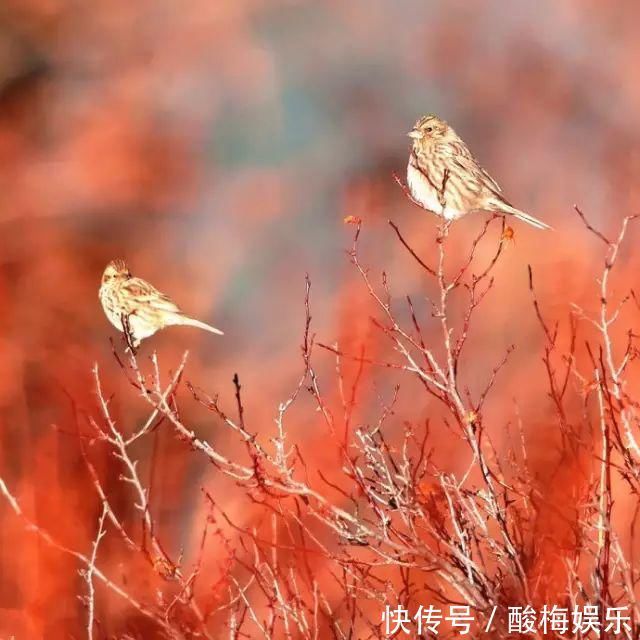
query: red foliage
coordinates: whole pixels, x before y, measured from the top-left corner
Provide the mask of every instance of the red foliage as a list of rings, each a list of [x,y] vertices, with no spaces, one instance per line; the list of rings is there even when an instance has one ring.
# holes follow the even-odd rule
[[[232,3],[114,2],[80,6],[57,0],[8,1],[0,28],[0,304],[0,475],[7,487],[0,505],[0,637],[55,639],[86,636],[89,619],[94,637],[233,637],[230,626],[251,637],[294,637],[381,637],[383,605],[466,601],[483,621],[495,605],[501,608],[492,637],[504,637],[504,607],[511,604],[628,603],[636,622],[637,401],[636,344],[638,306],[633,221],[611,267],[621,221],[638,207],[636,3],[545,2],[521,16],[490,3],[411,3],[392,13],[372,3]],[[436,109],[451,121],[517,204],[555,226],[549,235],[473,215],[448,230],[445,242],[436,242],[435,220],[409,203],[392,179],[406,164],[405,131],[421,112]],[[220,341],[182,328],[160,333],[131,360],[115,338],[116,361],[96,294],[105,262],[118,256],[192,312],[226,330]],[[313,283],[305,338],[304,273]],[[118,447],[150,419],[146,429],[124,452]],[[443,324],[441,293],[453,282]],[[575,200],[584,208],[589,225],[571,210]],[[101,516],[105,531],[90,562]],[[182,375],[163,397],[176,370]]]

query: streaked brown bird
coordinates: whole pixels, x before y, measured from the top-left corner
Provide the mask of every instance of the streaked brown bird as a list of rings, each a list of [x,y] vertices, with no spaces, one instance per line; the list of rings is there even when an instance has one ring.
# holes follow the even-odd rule
[[[117,259],[109,262],[104,271],[99,292],[99,297],[106,315],[109,320],[118,330],[127,334],[133,348],[137,348],[142,340],[152,335],[159,330],[169,326],[182,325],[200,328],[222,336],[223,332],[205,323],[185,315],[171,299],[141,278],[133,277],[124,260]]]
[[[481,166],[471,153],[465,143],[447,123],[431,113],[421,118],[407,135],[413,140],[407,171],[407,182],[412,198],[424,208],[449,221],[455,220],[475,211],[484,211],[513,216],[541,229],[550,229],[549,225],[514,207],[506,200],[499,185]]]

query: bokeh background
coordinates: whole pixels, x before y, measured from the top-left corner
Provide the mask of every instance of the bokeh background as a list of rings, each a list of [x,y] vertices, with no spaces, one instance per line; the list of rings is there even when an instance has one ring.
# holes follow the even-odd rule
[[[175,298],[186,310],[226,331],[224,339],[182,328],[160,334],[142,350],[157,349],[164,369],[175,367],[183,350],[191,350],[187,376],[228,401],[232,399],[231,376],[240,373],[255,430],[270,429],[277,404],[291,392],[299,373],[305,272],[312,278],[314,330],[325,343],[338,340],[346,349],[378,340],[368,320],[367,296],[345,254],[354,230],[342,221],[348,214],[362,218],[366,262],[378,271],[389,271],[397,295],[423,293],[424,279],[389,231],[386,219],[393,218],[418,250],[433,251],[434,220],[408,202],[391,175],[405,172],[411,123],[426,112],[436,112],[452,124],[517,205],[556,227],[546,235],[517,223],[492,299],[477,326],[467,375],[470,386],[499,359],[508,343],[519,343],[503,380],[504,406],[494,408],[497,418],[513,410],[514,397],[533,424],[543,424],[547,408],[539,356],[540,337],[527,292],[526,264],[532,263],[547,312],[564,318],[571,300],[589,305],[602,249],[583,229],[571,206],[578,202],[593,221],[608,231],[639,206],[640,5],[633,0],[605,3],[580,0],[432,1],[353,0],[348,2],[161,0],[78,2],[70,0],[4,0],[0,12],[0,473],[19,495],[28,513],[71,545],[83,548],[94,531],[98,508],[74,438],[74,410],[96,413],[91,367],[99,362],[123,423],[139,420],[145,408],[129,391],[111,352],[110,337],[118,338],[102,314],[96,295],[103,267],[113,257],[126,257],[132,270]],[[31,638],[79,637],[84,615],[76,597],[82,586],[74,564],[25,534],[4,503],[0,508],[0,637]],[[202,468],[172,468],[172,435],[161,432],[157,440],[160,473],[153,503],[177,547],[188,542],[199,508]],[[293,436],[311,448],[324,437],[301,419]],[[199,416],[212,438],[219,428],[210,417]],[[415,411],[429,413],[429,398],[419,399]],[[481,220],[468,222],[469,235]],[[372,393],[362,404],[378,402]]]

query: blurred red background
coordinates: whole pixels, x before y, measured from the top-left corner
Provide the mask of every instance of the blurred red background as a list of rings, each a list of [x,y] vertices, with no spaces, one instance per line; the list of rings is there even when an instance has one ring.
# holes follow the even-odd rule
[[[146,416],[144,404],[131,393],[112,356],[109,338],[115,334],[99,307],[97,292],[103,267],[112,257],[126,257],[132,270],[175,298],[184,309],[226,331],[223,339],[182,328],[168,330],[143,345],[142,357],[157,348],[164,371],[177,366],[181,352],[191,350],[186,377],[231,402],[233,372],[241,375],[248,415],[257,429],[270,429],[278,403],[289,395],[301,370],[299,351],[304,319],[304,273],[311,276],[314,331],[324,343],[339,340],[345,349],[382,348],[368,320],[370,302],[345,254],[353,230],[341,222],[347,214],[363,218],[364,258],[378,270],[387,270],[398,296],[425,294],[423,277],[386,226],[392,217],[417,249],[432,251],[433,219],[410,204],[391,176],[403,173],[409,149],[405,133],[421,114],[434,111],[452,124],[516,205],[555,226],[548,235],[515,224],[515,240],[499,266],[496,288],[476,325],[465,375],[472,390],[511,342],[519,345],[501,380],[502,403],[492,404],[496,423],[511,418],[515,398],[529,425],[536,425],[533,457],[541,475],[552,462],[548,444],[553,442],[540,355],[541,335],[529,299],[526,264],[533,265],[539,295],[551,317],[566,318],[569,301],[591,306],[601,249],[571,210],[577,202],[603,230],[612,231],[623,216],[637,211],[640,192],[638,3],[568,1],[392,2],[363,0],[352,2],[177,2],[169,0],[81,3],[59,0],[7,0],[0,13],[0,473],[18,494],[27,513],[71,547],[87,549],[100,511],[74,436],[74,411],[96,413],[91,366],[99,362],[119,419],[133,427]],[[84,623],[76,564],[29,536],[4,503],[0,504],[0,636],[22,638],[80,637]],[[170,431],[158,431],[152,504],[174,548],[190,547],[205,517],[200,492],[207,465],[186,462]],[[291,432],[315,464],[330,468],[335,461],[317,448],[325,433],[302,413]],[[193,408],[184,416],[214,439],[219,428],[211,417]],[[115,494],[121,490],[111,457],[103,455],[102,468]],[[135,579],[112,549],[106,561],[116,574]],[[419,415],[429,415],[431,399],[401,399]],[[226,509],[244,523],[257,516],[236,506],[231,492]],[[481,217],[454,232],[461,243],[476,233]],[[358,398],[363,416],[378,402],[373,391]],[[111,603],[112,633],[119,633],[120,603]],[[627,251],[620,264],[630,283],[635,274]],[[225,483],[207,474],[206,485],[214,495]],[[139,451],[144,464],[152,452]],[[442,441],[444,453],[456,444]]]

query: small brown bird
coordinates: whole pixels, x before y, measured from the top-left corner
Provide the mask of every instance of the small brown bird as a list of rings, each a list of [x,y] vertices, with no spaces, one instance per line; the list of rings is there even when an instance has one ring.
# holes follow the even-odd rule
[[[481,210],[514,216],[540,229],[550,229],[547,224],[512,206],[503,196],[501,188],[481,166],[455,131],[444,121],[431,113],[421,118],[407,135],[414,140],[407,169],[407,182],[412,198],[424,208],[449,221],[458,219],[472,212]]]
[[[134,349],[138,347],[141,341],[163,328],[175,325],[183,325],[197,327],[223,336],[223,332],[205,323],[186,316],[172,300],[141,278],[133,277],[124,261],[117,259],[110,262],[104,271],[99,292],[99,297],[108,320],[119,330],[126,333]]]

